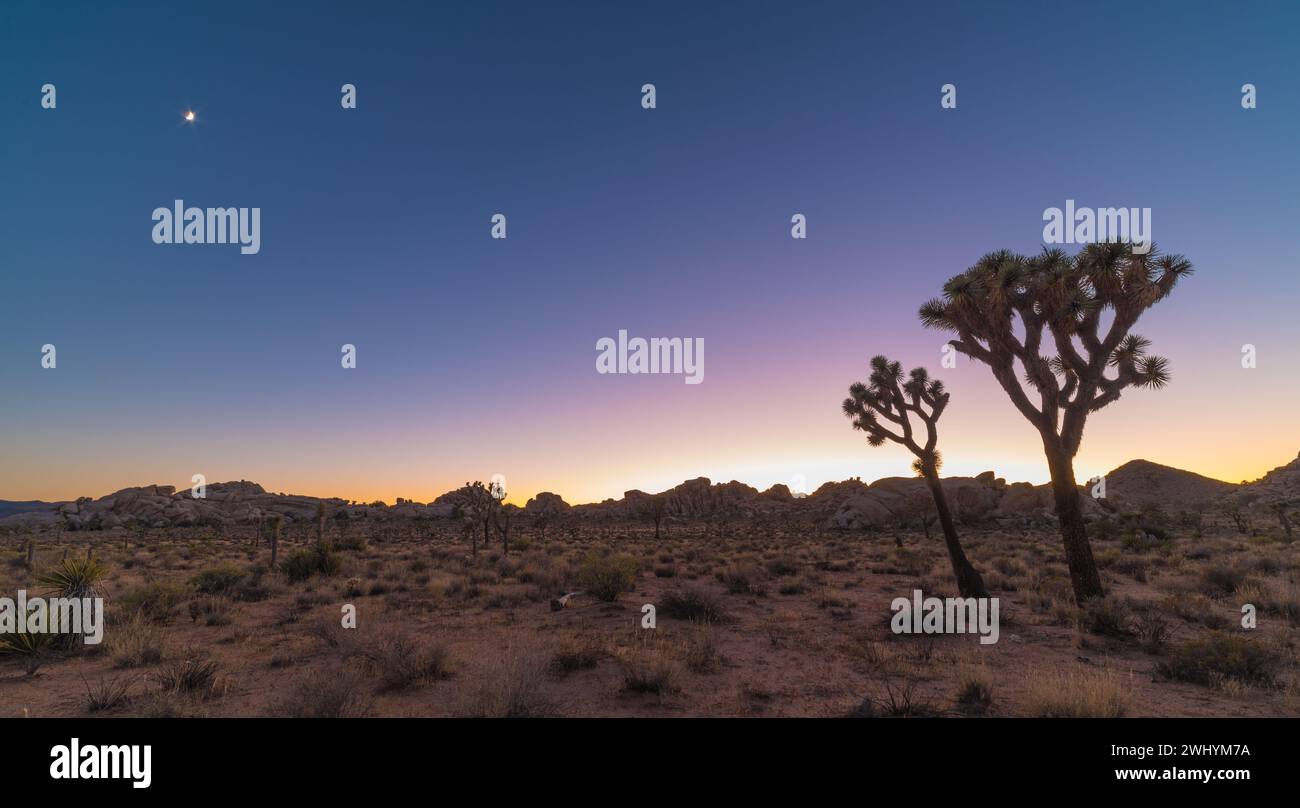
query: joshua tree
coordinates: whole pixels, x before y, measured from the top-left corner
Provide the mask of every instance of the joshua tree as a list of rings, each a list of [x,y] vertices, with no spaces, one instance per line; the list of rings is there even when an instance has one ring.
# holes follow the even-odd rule
[[[317,544],[318,548],[323,548],[325,544],[326,511],[324,501],[322,500],[317,503],[316,520]]]
[[[456,514],[463,522],[471,540],[472,554],[477,555],[477,532],[481,525],[484,544],[487,545],[490,535],[489,531],[495,511],[499,506],[499,501],[493,496],[493,492],[480,481],[468,483],[453,493]]]
[[[269,542],[271,554],[271,567],[275,568],[278,558],[278,546],[283,520],[283,516],[277,513],[273,513],[268,517],[269,531]]]
[[[853,427],[867,433],[868,443],[875,448],[890,440],[903,445],[917,458],[911,467],[924,479],[934,501],[958,588],[962,597],[987,597],[988,593],[980,575],[966,557],[960,543],[939,477],[941,458],[937,448],[937,422],[951,398],[940,380],[930,378],[925,368],[914,368],[905,382],[900,362],[890,362],[886,356],[876,356],[871,361],[869,384],[857,382],[849,387],[850,397],[843,401],[843,412],[853,420]],[[924,443],[919,443],[913,429],[911,415],[916,415],[925,431]],[[880,422],[881,418],[894,425],[893,430]]]
[[[661,538],[661,528],[668,506],[668,496],[664,493],[648,496],[641,504],[639,508],[639,515],[650,520],[654,525],[656,541]]]
[[[1040,433],[1049,468],[1059,524],[1076,602],[1104,594],[1086,532],[1073,465],[1088,416],[1119,398],[1127,387],[1161,388],[1170,380],[1167,359],[1145,354],[1150,341],[1130,332],[1142,313],[1171,293],[1177,281],[1192,272],[1192,264],[1181,256],[1161,256],[1153,246],[1145,253],[1137,253],[1129,243],[1089,244],[1072,258],[1059,249],[1047,249],[1032,258],[1001,250],[984,256],[974,266],[945,283],[942,297],[924,303],[918,312],[923,325],[958,334],[949,344],[957,351],[986,364],[1018,410]]]
[[[1300,503],[1300,500],[1288,499],[1278,500],[1280,501],[1271,502],[1268,507],[1276,514],[1285,533],[1286,542],[1291,542],[1293,539],[1293,527],[1288,515],[1288,511]]]

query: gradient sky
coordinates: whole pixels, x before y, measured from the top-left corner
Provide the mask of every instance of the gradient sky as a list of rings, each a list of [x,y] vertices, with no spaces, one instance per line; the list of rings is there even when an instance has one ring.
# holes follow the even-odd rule
[[[318,3],[291,12],[273,3],[153,4],[6,2],[0,15],[0,499],[67,499],[142,484],[250,478],[273,490],[361,499],[431,498],[465,481],[505,473],[512,501],[552,489],[574,503],[669,486],[698,475],[756,485],[910,474],[905,449],[871,449],[838,410],[846,390],[878,352],[941,375],[954,397],[940,425],[946,472],[1046,481],[1040,441],[981,364],[939,369],[943,335],[920,327],[915,309],[948,279],[994,248],[1037,252],[1047,206],[1150,206],[1156,243],[1193,260],[1198,272],[1138,325],[1173,367],[1174,383],[1161,392],[1133,390],[1091,419],[1076,466],[1080,480],[1138,456],[1236,482],[1289,461],[1300,447],[1300,323],[1300,80],[1300,6],[1179,3],[998,4],[854,3],[708,4]],[[243,257],[234,246],[156,246],[150,212],[179,198],[193,205],[262,208],[262,253]],[[703,337],[706,382],[687,386],[679,376],[598,376],[595,343],[623,327],[635,336]],[[791,213],[808,215],[809,239],[790,239]],[[490,216],[509,216],[509,239],[489,239]],[[940,110],[940,85],[957,84],[958,109]],[[358,369],[340,369],[341,344],[357,345]],[[357,85],[358,109],[341,110],[339,87]],[[1257,85],[1259,109],[1241,109],[1240,86]],[[57,84],[58,109],[41,109],[40,86]],[[58,346],[58,369],[40,368],[42,344]],[[640,87],[657,85],[658,109],[641,109]],[[1242,344],[1257,345],[1258,368],[1240,367]]]

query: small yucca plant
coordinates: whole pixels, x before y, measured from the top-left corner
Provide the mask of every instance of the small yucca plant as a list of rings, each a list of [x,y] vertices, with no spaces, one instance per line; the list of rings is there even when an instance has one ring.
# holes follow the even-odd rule
[[[80,559],[71,559],[65,558],[50,571],[36,577],[38,583],[48,587],[47,593],[66,598],[92,598],[97,596],[97,583],[107,575],[107,567],[92,558]]]
[[[23,658],[27,675],[34,676],[45,660],[47,650],[53,647],[55,635],[44,633],[14,633],[0,634],[0,656],[9,655]]]
[[[0,634],[0,654],[9,654],[30,657],[39,656],[50,644],[54,636],[47,633],[25,633],[15,632]]]

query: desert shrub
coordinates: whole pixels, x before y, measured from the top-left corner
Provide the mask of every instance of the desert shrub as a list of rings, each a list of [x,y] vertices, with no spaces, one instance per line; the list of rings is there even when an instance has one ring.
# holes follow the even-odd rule
[[[1078,615],[1080,627],[1091,633],[1112,636],[1124,636],[1132,632],[1133,615],[1129,607],[1123,602],[1112,596],[1088,599],[1079,610]]]
[[[928,555],[906,548],[899,548],[894,551],[894,563],[892,569],[895,573],[916,577],[928,575],[933,565],[933,559]]]
[[[781,556],[768,560],[764,566],[768,574],[773,577],[786,577],[794,575],[800,570],[797,562],[792,556]]]
[[[56,636],[48,633],[29,633],[14,632],[0,634],[0,656],[10,655],[24,659],[26,667],[26,672],[30,675],[34,674],[39,668],[48,651],[52,650]]]
[[[110,710],[126,705],[130,700],[129,689],[135,681],[135,677],[124,677],[120,676],[109,679],[101,679],[93,685],[83,679],[86,690],[86,694],[83,704],[87,712],[101,712]]]
[[[359,534],[353,534],[338,537],[332,540],[331,544],[334,549],[340,551],[362,552],[366,550],[368,545],[365,537]]]
[[[341,561],[331,548],[327,545],[297,550],[281,563],[281,570],[290,582],[302,582],[316,575],[327,577],[338,574],[341,568]]]
[[[717,672],[722,667],[722,657],[717,647],[716,634],[711,625],[706,623],[697,627],[695,631],[687,638],[685,652],[685,665],[691,672],[699,674],[707,674]]]
[[[778,592],[783,595],[795,595],[802,594],[808,591],[809,587],[804,581],[800,580],[785,582],[778,587]]]
[[[1300,626],[1300,586],[1286,581],[1272,581],[1240,587],[1237,593],[1242,602],[1255,605],[1261,612],[1282,617],[1292,626]]]
[[[150,582],[129,589],[115,601],[123,614],[132,615],[138,613],[148,620],[160,623],[165,622],[173,617],[181,602],[188,596],[183,586],[173,583]]]
[[[1203,593],[1211,597],[1216,597],[1230,595],[1245,583],[1246,572],[1238,568],[1226,566],[1210,566],[1202,572],[1200,589]]]
[[[988,712],[993,702],[993,685],[992,678],[984,668],[971,665],[966,665],[959,669],[955,700],[959,708],[970,714],[981,715]]]
[[[761,582],[762,575],[760,569],[754,564],[735,564],[717,574],[717,579],[722,582],[730,594],[763,594],[763,589]]]
[[[590,643],[580,643],[574,642],[558,649],[553,655],[548,665],[548,670],[554,675],[560,677],[566,676],[579,670],[595,668],[599,662],[600,650]]]
[[[1020,560],[1016,558],[1007,556],[999,556],[993,560],[992,565],[997,572],[1010,577],[1020,576],[1026,574],[1027,569],[1024,563]]]
[[[1128,575],[1138,582],[1146,582],[1149,563],[1146,557],[1127,556],[1116,559],[1111,566],[1116,572]]]
[[[374,700],[366,693],[364,684],[356,672],[341,668],[317,671],[298,683],[286,698],[272,708],[271,714],[278,717],[299,718],[354,718],[370,716]]]
[[[372,674],[380,679],[380,691],[389,691],[405,689],[419,683],[451,677],[450,654],[446,646],[441,644],[423,644],[399,635],[383,636],[365,647],[361,652]]]
[[[676,568],[671,564],[655,566],[653,571],[656,578],[671,578],[676,576]]]
[[[194,694],[204,696],[212,695],[217,683],[218,664],[214,661],[200,658],[186,658],[167,663],[156,673],[155,678],[162,691],[175,694]]]
[[[525,718],[558,716],[559,712],[555,704],[545,695],[543,687],[549,662],[546,657],[530,649],[507,651],[501,663],[490,669],[457,708],[456,714],[463,717],[498,718]]]
[[[859,705],[854,714],[864,717],[914,718],[936,717],[942,715],[942,711],[919,693],[917,683],[908,677],[899,683],[886,678],[880,681],[883,692],[880,697],[868,700],[871,706]]]
[[[718,599],[707,591],[696,587],[681,587],[669,591],[662,595],[658,607],[658,613],[677,619],[716,623],[726,619],[726,612]]]
[[[226,598],[214,596],[205,596],[192,600],[189,604],[189,615],[192,622],[202,617],[206,626],[220,626],[229,625],[232,621],[230,615],[230,602]]]
[[[1150,653],[1158,653],[1163,650],[1172,635],[1172,626],[1163,616],[1152,610],[1141,612],[1134,624],[1134,630],[1137,635],[1144,650]]]
[[[191,583],[198,593],[212,595],[229,593],[245,579],[246,572],[233,564],[227,563],[203,570],[191,578]]]
[[[1130,693],[1121,676],[1109,670],[1095,670],[1079,667],[1069,671],[1038,675],[1030,678],[1025,698],[1025,710],[1029,716],[1053,718],[1122,718],[1129,709]]]
[[[1121,540],[1121,546],[1126,550],[1133,552],[1145,552],[1162,547],[1166,537],[1163,532],[1149,526],[1132,528]]]
[[[625,554],[603,556],[592,551],[584,560],[578,574],[578,583],[581,588],[599,600],[605,602],[614,602],[622,592],[633,590],[635,586],[636,577],[639,566],[637,559]]]
[[[680,668],[668,654],[664,643],[653,640],[642,640],[637,647],[624,650],[618,657],[623,670],[623,689],[635,693],[653,693],[661,698],[680,692]]]
[[[1263,642],[1237,634],[1217,633],[1210,636],[1191,640],[1181,645],[1155,667],[1158,673],[1168,678],[1209,686],[1217,678],[1233,679],[1246,684],[1269,685],[1274,682],[1282,661],[1277,650]]]
[[[129,668],[155,665],[162,661],[164,656],[164,648],[160,630],[147,617],[142,610],[133,612],[130,618],[109,636],[108,651],[116,668]]]
[[[1227,624],[1227,619],[1215,609],[1215,605],[1207,596],[1200,594],[1195,594],[1191,596],[1181,596],[1174,594],[1166,598],[1162,603],[1164,609],[1182,619],[1190,622],[1197,623],[1211,629],[1223,629]]]

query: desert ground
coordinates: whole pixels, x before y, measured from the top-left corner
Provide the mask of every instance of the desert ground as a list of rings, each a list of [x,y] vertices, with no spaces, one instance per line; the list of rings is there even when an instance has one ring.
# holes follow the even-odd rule
[[[1295,642],[1300,615],[1300,546],[1267,529],[1244,535],[1223,524],[1173,529],[1162,539],[1140,531],[1092,537],[1109,596],[1081,611],[1074,606],[1058,537],[1053,529],[963,529],[962,542],[1002,607],[1000,640],[983,646],[975,635],[907,636],[890,632],[891,601],[918,588],[927,595],[956,596],[941,538],[904,530],[822,532],[812,525],[757,518],[725,525],[669,524],[659,540],[646,524],[553,524],[544,532],[526,524],[514,529],[508,555],[498,540],[473,552],[465,531],[437,521],[327,527],[324,549],[313,525],[291,525],[278,543],[279,568],[271,568],[269,543],[256,526],[30,533],[14,529],[0,536],[0,593],[46,590],[37,577],[69,561],[95,559],[107,620],[103,642],[0,655],[0,713],[6,716],[1070,716],[1279,716],[1300,714],[1300,663]],[[1241,606],[1256,606],[1258,627],[1243,630]],[[642,605],[655,605],[656,628],[642,628]],[[356,606],[356,628],[342,627],[344,604]],[[574,590],[583,591],[556,610],[551,600]],[[26,547],[36,540],[30,569]]]

